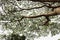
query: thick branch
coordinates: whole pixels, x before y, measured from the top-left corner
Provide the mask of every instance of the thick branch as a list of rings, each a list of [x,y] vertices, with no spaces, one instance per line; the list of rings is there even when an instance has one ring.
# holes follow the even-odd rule
[[[50,21],[49,16],[55,16],[55,15],[60,15],[60,13],[55,12],[57,11],[57,9],[55,9],[54,11],[50,12],[48,14],[36,15],[36,16],[21,16],[25,18],[37,18],[37,17],[41,17],[44,16],[48,20],[44,23],[44,25],[48,24],[49,21]],[[59,9],[58,10],[59,10]]]
[[[33,16],[23,16],[22,14],[22,17],[27,18],[35,18],[44,16],[44,17],[48,16],[46,17],[51,16],[57,15],[57,13],[53,12],[49,12],[51,13],[39,15]]]

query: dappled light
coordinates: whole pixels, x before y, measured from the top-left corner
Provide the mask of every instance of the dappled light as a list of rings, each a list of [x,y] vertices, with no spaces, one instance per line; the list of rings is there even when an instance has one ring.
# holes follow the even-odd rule
[[[24,1],[19,0],[21,1],[17,0],[19,1],[15,0],[0,0],[0,39],[3,40],[9,40],[7,39],[12,40],[56,40],[60,39],[60,3],[58,2],[40,2],[36,1],[38,2],[35,1],[31,1],[33,0],[29,1],[28,0],[26,1],[22,0]]]

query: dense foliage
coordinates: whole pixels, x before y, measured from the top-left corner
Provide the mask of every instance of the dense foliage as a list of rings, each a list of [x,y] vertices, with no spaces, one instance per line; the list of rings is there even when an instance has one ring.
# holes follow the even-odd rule
[[[39,2],[32,2],[32,1],[30,1],[28,2],[28,1],[18,1],[18,3],[15,1],[14,0],[8,0],[8,1],[7,0],[1,0],[1,5],[2,5],[3,11],[4,13],[0,13],[1,15],[0,15],[0,21],[8,21],[8,22],[0,22],[1,25],[1,24],[4,30],[11,30],[14,31],[12,33],[14,32],[15,34],[22,34],[26,36],[28,40],[29,38],[34,38],[34,37],[45,36],[49,33],[50,30],[53,36],[54,35],[60,32],[60,23],[59,22],[60,19],[59,19],[60,17],[59,16],[53,16],[53,17],[50,17],[50,19],[53,19],[54,18],[54,22],[49,22],[49,24],[46,26],[46,25],[42,25],[46,20],[45,17],[39,17],[39,18],[31,18],[29,19],[29,18],[25,18],[20,21],[20,19],[22,18],[21,15],[32,16],[32,15],[39,15],[39,14],[44,14],[50,12],[52,8],[43,7],[38,9],[32,9],[32,10],[21,10],[21,7],[22,9],[33,8],[33,7],[38,7],[44,5],[45,5]],[[53,6],[56,6],[59,5],[60,3],[56,2],[56,3],[52,4],[52,2],[48,2],[49,4],[52,4]],[[58,21],[58,22],[55,22]],[[18,5],[18,4],[20,4]],[[43,11],[42,11],[43,10]],[[5,13],[5,14],[4,14]]]

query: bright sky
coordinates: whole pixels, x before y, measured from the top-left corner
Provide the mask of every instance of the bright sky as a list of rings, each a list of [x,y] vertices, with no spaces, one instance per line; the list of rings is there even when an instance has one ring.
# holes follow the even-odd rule
[[[45,36],[42,36],[38,38],[34,38],[34,40],[56,40],[60,39],[60,33],[55,35],[56,36],[51,36],[51,31],[48,36],[44,37]]]
[[[34,40],[58,40],[60,37],[60,33],[55,35],[56,36],[51,36],[51,32],[49,32],[49,35],[44,37],[45,36],[42,36],[38,38],[34,38]],[[0,26],[0,33],[1,35],[10,33],[12,31],[8,30],[7,30],[3,32],[2,28],[1,30],[2,26],[1,24]],[[9,31],[10,31],[10,32],[9,33]]]
[[[42,36],[38,38],[34,38],[34,40],[58,40],[60,37],[60,33],[55,35],[56,36],[51,36],[51,32],[50,31],[49,35],[44,37],[45,36]],[[2,25],[0,25],[0,33],[1,35],[10,33],[12,31],[8,30],[7,32],[7,30],[3,32],[2,27]],[[2,9],[2,7],[0,7],[0,13],[4,13],[5,14]],[[7,22],[6,20],[5,22]],[[1,22],[1,21],[0,20],[0,22]],[[3,20],[3,22],[4,22],[4,21]],[[53,21],[52,20],[52,22],[53,22]],[[54,20],[54,22],[55,22],[55,21]],[[60,23],[60,22],[59,21],[59,23]],[[9,31],[10,31],[10,32],[9,33]]]
[[[34,38],[34,40],[58,40],[60,37],[60,33],[54,36],[51,36],[51,32],[50,31],[49,35],[44,37],[45,36],[38,37],[40,38]],[[3,32],[2,27],[2,25],[0,25],[0,33],[1,35],[10,33],[12,31],[8,30],[7,32],[7,30]],[[3,13],[2,7],[0,7],[0,13]],[[55,22],[55,21],[52,20],[51,22]],[[4,21],[2,22],[7,22],[8,21]],[[57,22],[58,22],[57,20],[56,23]],[[59,16],[60,18],[60,15]],[[3,21],[0,21],[1,22]],[[9,33],[9,31],[10,31],[10,32]],[[59,23],[60,23],[60,22],[59,22]]]

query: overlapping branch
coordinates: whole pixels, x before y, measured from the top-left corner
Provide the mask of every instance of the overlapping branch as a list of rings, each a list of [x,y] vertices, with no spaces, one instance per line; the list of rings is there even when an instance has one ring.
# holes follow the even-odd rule
[[[37,9],[41,8],[45,6],[49,8],[56,8],[60,7],[60,5],[58,6],[53,6],[50,4],[42,2],[41,3],[45,4],[39,7],[28,8],[24,8],[26,9],[20,7],[20,4],[16,1],[18,0],[14,0],[16,4],[16,6],[21,10],[18,11],[28,10]],[[11,4],[15,5],[14,3]],[[47,4],[48,4],[48,5],[47,6]]]
[[[53,11],[47,14],[38,15],[34,16],[25,16],[21,15],[22,18],[15,21],[20,21],[24,18],[35,18],[44,16],[47,20],[44,24],[48,23],[50,21],[49,16],[60,15],[56,13],[57,12],[53,10]],[[40,7],[29,8],[27,9],[20,8],[20,6],[18,2],[16,0],[17,6],[18,6],[20,10],[18,11],[29,10],[41,8],[45,6],[49,8],[54,8],[52,9],[57,8],[59,8],[60,6],[60,5],[58,6],[53,6],[50,4],[46,5],[46,4],[42,2],[44,5]]]

